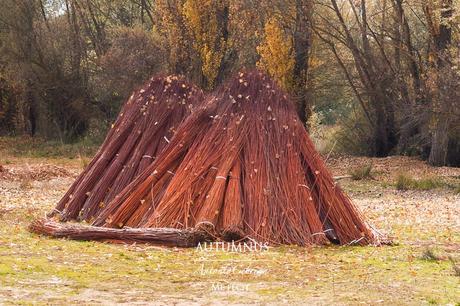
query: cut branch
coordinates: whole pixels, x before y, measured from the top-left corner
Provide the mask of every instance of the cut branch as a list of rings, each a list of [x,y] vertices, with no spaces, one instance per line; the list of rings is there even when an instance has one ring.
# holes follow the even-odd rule
[[[29,229],[32,232],[49,236],[56,238],[66,238],[74,240],[100,240],[98,241],[116,240],[128,242],[138,242],[180,247],[193,247],[198,245],[198,243],[213,240],[213,225],[201,226],[189,229],[159,228],[127,228],[119,229],[99,227],[73,223],[62,223],[47,219],[37,219],[30,224]]]

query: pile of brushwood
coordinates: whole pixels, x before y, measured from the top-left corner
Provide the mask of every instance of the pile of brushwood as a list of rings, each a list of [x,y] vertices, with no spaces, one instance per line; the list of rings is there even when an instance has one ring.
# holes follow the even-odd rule
[[[89,220],[92,226],[69,226],[48,220],[38,220],[32,224],[32,230],[53,236],[79,239],[120,240],[136,240],[128,232],[169,231],[173,228],[186,235],[192,231],[204,239],[238,240],[248,238],[271,244],[323,245],[331,242],[339,244],[378,244],[379,236],[370,227],[333,179],[315,148],[296,112],[294,103],[269,77],[258,71],[245,71],[238,74],[204,99],[201,103],[179,126],[168,144],[160,145],[163,134],[158,132],[152,133],[151,124],[124,129],[121,118],[114,127],[115,131],[126,133],[123,143],[128,144],[122,154],[105,143],[94,160],[103,160],[101,167],[109,183],[100,184],[100,175],[88,181],[93,184],[79,184],[71,189],[56,209],[64,220],[79,219]],[[146,156],[145,150],[136,151],[135,139],[149,138],[147,144],[165,148],[148,154],[156,155],[155,159],[146,159],[139,168],[139,160]],[[131,98],[131,103],[137,103],[132,112],[137,113],[150,98],[146,91]],[[121,156],[126,154],[136,161],[136,169],[127,179],[122,172],[130,171],[129,163],[116,161]],[[201,93],[188,84],[184,93],[192,93],[201,99]],[[163,243],[157,238],[142,240],[154,243]],[[165,94],[170,88],[170,83],[163,82],[164,90]],[[109,157],[105,153],[109,148],[117,153]],[[124,188],[110,189],[110,185],[118,186],[120,181]],[[155,102],[168,104],[156,95]],[[200,240],[189,238],[192,245]],[[154,119],[165,114],[151,114]],[[117,140],[119,134],[107,136]],[[95,227],[99,236],[94,238]],[[87,170],[79,179],[88,175]],[[187,105],[194,104],[185,99]],[[162,133],[168,128],[160,128]],[[166,126],[166,119],[161,123]]]
[[[152,163],[168,144],[173,136],[178,126],[204,98],[201,90],[185,81],[182,77],[170,76],[153,78],[133,94],[124,105],[117,119],[110,130],[97,154],[60,201],[53,213],[59,213],[61,220],[65,221],[73,219],[91,221],[104,207],[108,203]]]

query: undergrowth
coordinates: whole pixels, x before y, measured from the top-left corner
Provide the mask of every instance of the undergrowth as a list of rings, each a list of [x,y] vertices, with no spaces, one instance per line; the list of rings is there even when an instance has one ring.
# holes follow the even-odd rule
[[[433,177],[429,177],[418,179],[414,178],[408,174],[404,173],[400,173],[396,179],[395,186],[397,190],[430,190],[443,187],[447,187],[447,185],[441,178]]]
[[[374,178],[372,176],[372,169],[373,165],[372,164],[368,164],[361,167],[356,168],[352,169],[349,173],[350,174],[352,179],[355,180],[359,180],[370,179]]]
[[[7,156],[39,158],[51,158],[55,157],[80,158],[94,155],[100,143],[98,141],[88,138],[83,138],[77,142],[69,143],[65,143],[54,140],[48,140],[38,137],[28,137],[24,136],[22,137],[0,137],[0,154]]]

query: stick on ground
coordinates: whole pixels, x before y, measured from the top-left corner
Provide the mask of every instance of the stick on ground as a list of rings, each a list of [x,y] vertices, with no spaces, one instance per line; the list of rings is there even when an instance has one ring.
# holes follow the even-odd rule
[[[111,240],[115,240],[127,242],[141,242],[167,246],[186,247],[193,247],[198,245],[198,243],[213,240],[212,227],[206,226],[201,226],[196,228],[186,229],[162,228],[127,228],[119,229],[98,227],[86,225],[79,223],[66,223],[58,222],[48,219],[35,219],[29,227],[29,230],[35,233],[42,234],[56,238],[66,238],[74,240],[97,240],[102,241]]]

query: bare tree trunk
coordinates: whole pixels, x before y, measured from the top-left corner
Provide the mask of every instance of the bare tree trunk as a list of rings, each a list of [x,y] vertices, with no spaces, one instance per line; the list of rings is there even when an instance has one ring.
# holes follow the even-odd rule
[[[441,118],[445,116],[440,116],[436,122],[433,131],[430,154],[428,162],[434,166],[442,166],[446,165],[447,161],[448,148],[449,140],[449,131],[450,123],[447,118]]]
[[[296,0],[296,11],[295,30],[293,35],[294,59],[294,69],[293,73],[294,83],[293,93],[298,102],[299,115],[305,125],[306,125],[307,121],[311,114],[311,106],[309,102],[307,85],[308,79],[308,64],[312,40],[311,27],[313,8],[312,0]]]
[[[398,148],[398,153],[404,153],[411,149],[411,138],[420,132],[420,124],[418,120],[413,117],[417,107],[424,103],[426,99],[425,94],[422,90],[422,82],[420,73],[420,69],[416,60],[417,54],[412,43],[411,32],[407,19],[403,5],[403,0],[394,0],[395,28],[395,60],[397,64],[398,71],[397,78],[400,85],[401,99],[402,122],[399,135]],[[405,62],[411,75],[406,76],[401,69],[403,61]],[[413,97],[409,95],[410,88],[412,83]],[[404,79],[410,77],[413,82],[408,82]]]
[[[23,54],[24,54],[25,84],[24,100],[25,102],[24,108],[26,121],[26,129],[30,136],[35,136],[38,129],[38,104],[33,91],[33,80],[32,71],[29,65],[32,61],[33,51],[33,46],[32,37],[34,36],[28,33],[33,33],[34,30],[33,25],[35,18],[35,5],[32,3],[22,3],[22,13],[24,17],[25,24],[24,31],[29,35],[25,35]]]
[[[436,61],[434,64],[433,74],[436,85],[434,96],[435,101],[433,101],[432,118],[434,125],[432,132],[431,150],[428,162],[434,166],[439,166],[446,165],[447,161],[447,157],[449,140],[450,120],[449,116],[450,112],[450,101],[443,101],[443,95],[440,89],[444,87],[445,80],[440,75],[443,69],[449,61],[448,49],[452,40],[452,30],[448,23],[453,14],[453,0],[443,0],[441,7],[441,21],[439,24],[439,30],[431,32],[434,42],[434,49]],[[426,15],[429,18],[434,18],[427,8]]]
[[[150,4],[146,1],[148,0],[141,0],[142,19],[142,23],[143,21],[143,16],[144,12],[146,13],[149,18],[150,21],[153,25],[154,21],[150,7]]]
[[[217,11],[217,22],[219,30],[219,37],[216,41],[215,47],[223,53],[222,59],[221,59],[219,68],[215,82],[214,86],[215,86],[222,82],[224,78],[225,73],[228,68],[228,64],[230,64],[227,57],[227,45],[229,37],[229,31],[228,27],[229,21],[229,12],[230,14],[229,6],[229,2],[225,1],[222,8]]]
[[[368,23],[366,1],[361,1],[359,5],[359,12],[356,3],[350,0],[349,1],[359,32],[359,38],[354,38],[351,30],[348,25],[336,0],[331,0],[332,7],[338,19],[343,31],[344,42],[349,49],[353,57],[354,63],[360,80],[368,97],[369,107],[372,111],[375,122],[371,125],[373,134],[372,154],[378,156],[387,156],[394,148],[397,144],[396,127],[394,112],[394,97],[388,90],[390,75],[394,74],[394,67],[385,67],[391,65],[386,59],[388,58],[383,47],[383,42],[379,41],[379,37],[373,32]],[[383,59],[377,57],[373,52],[369,38],[371,34],[379,46],[380,53],[388,65],[383,65],[379,62]]]

